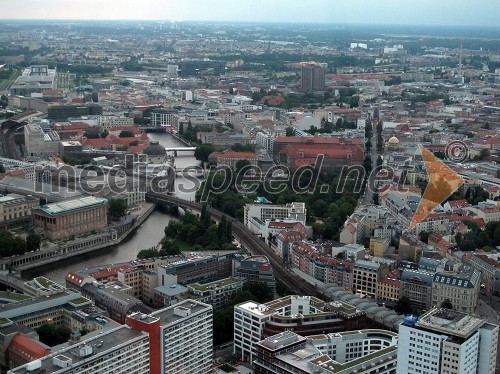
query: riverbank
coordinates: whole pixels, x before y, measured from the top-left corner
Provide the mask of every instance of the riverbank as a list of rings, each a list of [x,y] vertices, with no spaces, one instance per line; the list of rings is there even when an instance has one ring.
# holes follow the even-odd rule
[[[21,274],[28,270],[49,264],[53,264],[74,257],[79,256],[110,247],[116,246],[127,240],[130,235],[136,231],[153,212],[155,209],[155,205],[150,203],[143,203],[140,210],[133,213],[122,222],[109,226],[108,229],[102,232],[73,240],[62,244],[55,244],[46,249],[42,249],[38,251],[7,259],[2,261],[2,270],[7,272],[10,268]]]
[[[189,142],[183,139],[176,134],[170,133],[168,133],[169,135],[173,137],[180,142],[187,146],[191,146],[193,145]]]

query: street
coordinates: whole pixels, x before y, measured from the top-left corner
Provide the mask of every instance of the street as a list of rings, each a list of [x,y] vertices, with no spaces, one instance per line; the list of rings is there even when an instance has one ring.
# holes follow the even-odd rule
[[[367,182],[367,187],[366,185],[365,193],[362,199],[362,205],[373,204],[373,190],[369,187],[374,185],[375,173],[371,173]],[[372,162],[372,170],[375,170],[376,166],[376,162],[378,157],[377,150],[377,132],[375,127],[372,127],[372,135],[370,139],[372,145],[370,155]]]
[[[484,295],[480,294],[480,296],[476,308],[475,313],[479,316],[486,318],[490,323],[496,324],[500,323],[500,297],[491,297]],[[500,373],[500,339],[498,345],[497,356],[496,369],[496,373]]]

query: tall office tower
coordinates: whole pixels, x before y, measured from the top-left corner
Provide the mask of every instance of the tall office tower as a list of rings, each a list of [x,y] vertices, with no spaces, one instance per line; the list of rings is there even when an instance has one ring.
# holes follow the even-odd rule
[[[324,90],[325,86],[325,68],[319,64],[309,63],[302,66],[301,73],[301,90],[305,92],[312,92],[317,91]]]
[[[429,311],[419,318],[411,316],[405,318],[399,329],[397,374],[414,374],[418,373],[433,374],[494,374],[498,342],[499,326],[488,323],[483,319],[474,316],[448,309],[440,308],[434,308]]]

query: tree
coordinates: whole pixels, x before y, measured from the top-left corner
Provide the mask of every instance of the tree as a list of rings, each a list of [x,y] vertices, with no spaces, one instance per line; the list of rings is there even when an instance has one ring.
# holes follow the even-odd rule
[[[56,326],[52,324],[46,324],[41,326],[36,330],[39,336],[39,340],[43,343],[51,347],[57,345],[67,342],[70,338],[71,334],[71,330],[65,326]]]
[[[288,137],[293,137],[295,135],[295,131],[293,127],[287,127],[285,130],[285,136]]]
[[[359,96],[355,95],[349,99],[348,103],[352,109],[359,106],[359,100],[360,100]]]
[[[407,296],[403,296],[398,300],[394,309],[396,313],[401,314],[412,314],[413,310],[411,305],[411,301]]]
[[[227,219],[225,215],[223,215],[218,225],[217,235],[219,240],[223,240],[225,241],[227,237]]]
[[[1,95],[0,98],[0,107],[2,108],[6,108],[8,105],[8,101],[9,103],[7,96],[3,95]]]
[[[425,231],[421,231],[419,234],[419,237],[422,242],[427,243],[428,243],[429,235],[430,237],[430,232]]]
[[[453,307],[452,303],[450,299],[446,298],[441,304],[441,307],[444,308],[449,309],[453,309]]]
[[[488,158],[490,155],[490,153],[488,149],[481,149],[479,156],[478,155],[479,160],[483,160],[488,159]]]
[[[488,129],[490,129],[490,125],[489,122],[486,122],[485,127],[484,125],[484,129],[490,130]]]
[[[250,292],[254,297],[254,300],[260,303],[264,303],[269,301],[272,300],[272,296],[269,287],[264,283],[254,283],[246,282],[241,290]]]
[[[122,130],[119,135],[119,138],[121,138],[134,137],[134,133],[132,131],[126,130]]]
[[[213,151],[213,146],[210,144],[203,144],[195,148],[195,150],[194,155],[197,160],[204,162],[208,162],[208,158],[209,156]]]
[[[475,232],[467,232],[463,237],[459,245],[459,249],[462,251],[474,251],[476,248],[475,238],[476,236]]]
[[[108,201],[109,209],[108,207],[108,212],[111,218],[116,221],[118,220],[126,214],[127,207],[127,203],[125,200],[121,199],[111,199]]]
[[[100,133],[100,137],[102,138],[106,138],[109,134],[109,131],[106,129],[105,129]]]
[[[477,247],[480,248],[486,247],[491,245],[491,241],[489,236],[486,232],[482,231],[478,234],[477,239]]]
[[[2,162],[1,164],[0,162],[0,174],[5,173],[6,171],[5,167]]]
[[[92,91],[92,102],[93,102],[97,103],[98,101],[98,93],[94,91],[93,93]]]
[[[210,223],[210,215],[208,212],[207,205],[205,204],[203,204],[201,211],[200,218],[200,222],[206,226],[208,226]],[[224,216],[223,218],[225,218]]]
[[[243,169],[250,166],[251,164],[249,160],[245,159],[241,159],[236,162],[235,169],[236,173],[238,173]]]
[[[179,129],[178,131],[179,135],[183,135],[184,133],[184,124],[182,123],[179,124]]]
[[[29,251],[34,251],[40,249],[41,238],[40,235],[32,233],[33,234],[29,234],[26,239],[26,250]]]
[[[100,137],[99,129],[87,128],[84,133],[84,136],[88,139],[96,139]]]
[[[372,161],[370,156],[366,156],[363,162],[363,166],[366,172],[366,175],[369,175],[371,173],[372,169]]]

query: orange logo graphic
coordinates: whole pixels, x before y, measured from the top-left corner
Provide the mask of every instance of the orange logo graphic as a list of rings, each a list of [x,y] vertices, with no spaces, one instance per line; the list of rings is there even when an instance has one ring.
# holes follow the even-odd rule
[[[409,226],[409,230],[412,230],[416,225],[427,217],[433,210],[437,206],[443,202],[447,198],[455,192],[458,188],[464,184],[464,180],[423,146],[419,146],[424,162],[425,167],[429,178],[429,182],[426,188],[423,196]]]

